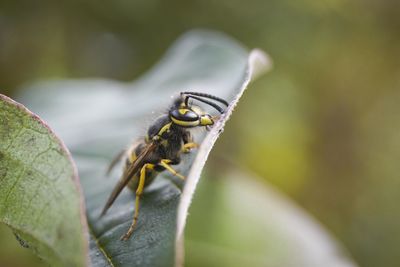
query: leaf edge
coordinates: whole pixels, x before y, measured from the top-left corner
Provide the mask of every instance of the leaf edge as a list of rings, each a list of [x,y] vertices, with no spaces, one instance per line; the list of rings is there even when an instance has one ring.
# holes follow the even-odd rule
[[[71,178],[79,197],[80,217],[80,221],[82,226],[83,234],[83,239],[85,260],[86,266],[91,266],[90,261],[89,254],[88,237],[88,225],[86,215],[86,210],[84,197],[82,188],[80,182],[77,167],[74,161],[70,152],[64,143],[51,128],[46,122],[37,115],[22,104],[3,94],[0,94],[0,101],[5,102],[14,106],[18,109],[29,115],[32,119],[36,121],[46,129],[48,133],[58,144],[65,154],[72,167],[73,175]],[[19,231],[24,232],[23,230],[17,229],[2,221],[1,222],[14,231],[15,230]],[[46,243],[45,246],[49,246]],[[28,232],[24,234],[29,234]]]
[[[175,267],[184,267],[184,231],[188,214],[188,212],[198,181],[199,183],[201,172],[204,167],[212,148],[220,135],[223,131],[225,124],[229,119],[238,103],[251,81],[266,73],[272,69],[273,63],[269,55],[261,49],[256,48],[249,52],[247,62],[246,71],[238,92],[230,103],[226,111],[217,122],[207,135],[199,149],[186,180],[178,207],[177,220],[177,227],[175,239]]]

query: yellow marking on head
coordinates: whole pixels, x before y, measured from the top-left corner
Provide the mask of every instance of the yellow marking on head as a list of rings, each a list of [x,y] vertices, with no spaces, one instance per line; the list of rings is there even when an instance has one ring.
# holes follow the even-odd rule
[[[191,127],[198,126],[199,124],[199,120],[193,121],[186,121],[178,120],[174,118],[171,115],[171,119],[175,124],[186,127]]]
[[[200,125],[205,126],[209,125],[213,125],[214,123],[214,122],[210,116],[206,115],[202,116],[200,118]]]
[[[181,115],[185,115],[189,110],[185,108],[180,108],[182,109],[178,109],[178,111]]]

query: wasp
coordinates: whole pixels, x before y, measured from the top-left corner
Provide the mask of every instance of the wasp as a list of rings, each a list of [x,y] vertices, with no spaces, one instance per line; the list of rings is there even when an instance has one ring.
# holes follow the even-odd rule
[[[149,128],[145,137],[135,142],[127,149],[121,152],[111,163],[107,171],[109,174],[119,160],[125,157],[125,163],[122,176],[110,195],[102,211],[101,216],[103,216],[112,205],[125,186],[136,192],[134,214],[132,222],[128,230],[121,238],[121,240],[128,240],[133,233],[138,220],[140,198],[145,187],[149,185],[160,172],[167,171],[183,180],[186,178],[176,171],[172,166],[180,163],[182,153],[189,153],[199,145],[194,141],[190,130],[197,127],[204,127],[208,130],[215,122],[218,117],[207,113],[197,105],[193,105],[194,100],[215,108],[220,114],[224,114],[224,109],[218,104],[222,104],[228,107],[228,102],[221,98],[209,94],[197,92],[181,92],[179,96],[174,100],[167,113],[159,117]]]

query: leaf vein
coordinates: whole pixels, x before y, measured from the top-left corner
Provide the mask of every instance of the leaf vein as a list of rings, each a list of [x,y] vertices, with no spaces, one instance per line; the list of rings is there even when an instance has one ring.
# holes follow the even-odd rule
[[[18,183],[25,172],[25,168],[23,167],[22,166],[22,170],[21,172],[14,183],[10,188],[7,193],[5,199],[4,197],[4,202],[3,202],[4,204],[2,212],[3,214],[8,206],[8,200],[10,196],[17,184]]]

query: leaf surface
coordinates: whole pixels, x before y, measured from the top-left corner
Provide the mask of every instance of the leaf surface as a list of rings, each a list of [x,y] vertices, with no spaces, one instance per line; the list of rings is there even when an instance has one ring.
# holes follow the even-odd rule
[[[224,161],[225,170],[215,171],[202,179],[199,183],[188,220],[186,240],[186,260],[187,266],[227,266],[234,267],[247,266],[260,267],[267,266],[352,267],[358,266],[349,257],[336,240],[314,219],[300,207],[287,197],[255,175],[245,170],[238,168],[236,164]]]
[[[30,248],[51,266],[87,266],[87,244],[85,236],[86,224],[82,199],[75,167],[66,148],[42,120],[20,104],[3,95],[0,95],[0,221],[12,229],[22,246]]]
[[[162,173],[146,190],[142,198],[138,225],[130,240],[123,242],[118,239],[128,230],[132,219],[134,206],[134,194],[128,189],[124,190],[105,216],[100,219],[99,215],[108,196],[121,174],[121,169],[119,165],[109,178],[105,177],[105,171],[113,156],[135,139],[143,135],[152,121],[166,110],[171,103],[171,97],[176,96],[182,91],[196,91],[214,94],[231,102],[239,96],[250,79],[250,75],[248,62],[250,53],[235,41],[222,34],[208,31],[192,31],[180,38],[153,69],[133,83],[123,83],[107,80],[76,80],[41,83],[27,90],[21,100],[37,110],[49,121],[61,135],[71,150],[77,163],[86,199],[87,213],[91,237],[90,242],[92,263],[96,266],[173,266],[175,261],[175,247],[177,234],[181,235],[183,231],[185,212],[181,215],[177,231],[177,211],[180,200],[182,184],[166,173]],[[212,135],[212,143],[207,144],[206,152],[194,153],[186,157],[177,169],[185,175],[189,175],[193,161],[197,161],[195,175],[191,174],[188,182],[199,178],[200,172],[214,141],[221,131],[226,115],[208,135]],[[195,136],[197,142],[203,141],[206,131],[196,131]],[[259,50],[256,54],[265,61],[261,69],[268,66],[269,60]],[[235,104],[232,104],[228,112],[229,115]]]
[[[90,257],[94,266],[181,266],[184,261],[183,238],[188,210],[206,160],[215,142],[222,131],[226,122],[250,81],[267,70],[272,65],[267,56],[260,50],[249,51],[230,38],[222,34],[208,31],[192,31],[181,37],[154,68],[134,82],[124,83],[108,80],[78,80],[56,81],[38,84],[26,92],[22,97],[23,101],[36,110],[51,123],[64,139],[71,150],[77,162],[85,195],[90,232]],[[196,142],[202,142],[199,150],[185,157],[182,164],[175,168],[188,177],[182,193],[179,188],[183,185],[166,173],[162,173],[145,191],[142,198],[138,225],[131,239],[125,242],[118,240],[129,228],[132,219],[134,206],[134,193],[125,188],[105,217],[98,217],[112,189],[121,175],[121,166],[118,166],[109,178],[105,177],[105,172],[113,156],[135,139],[145,134],[148,127],[158,116],[166,111],[171,102],[171,97],[178,95],[182,91],[196,91],[209,93],[223,98],[231,103],[227,111],[210,132],[195,131]]]

